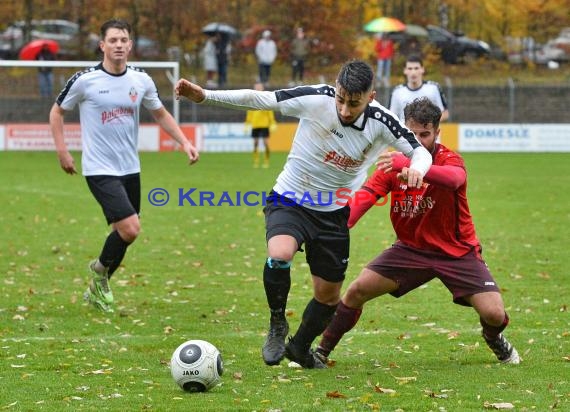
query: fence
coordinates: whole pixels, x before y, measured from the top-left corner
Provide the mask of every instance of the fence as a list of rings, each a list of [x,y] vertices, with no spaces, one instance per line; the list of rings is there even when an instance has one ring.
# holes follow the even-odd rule
[[[75,72],[97,65],[100,61],[26,61],[0,60],[0,89],[2,93],[0,99],[0,123],[40,123],[47,122],[48,112],[54,101],[55,95],[51,98],[41,97],[37,74],[38,67],[51,67],[53,71],[54,85],[54,92],[58,93],[64,86],[68,78]],[[142,68],[152,76],[162,96],[172,96],[162,100],[176,120],[180,120],[179,113],[179,104],[174,95],[174,82],[180,77],[179,62],[134,62],[128,64]],[[67,121],[78,121],[78,115],[76,111],[65,117]],[[147,114],[145,110],[141,110]]]
[[[442,85],[448,100],[452,122],[457,123],[570,123],[570,83],[559,85],[527,85],[507,77],[503,86],[455,86],[449,77]],[[40,98],[36,72],[41,62],[0,61],[0,123],[47,123],[47,116],[54,99]],[[178,62],[142,62],[132,64],[146,69],[156,82],[162,99],[166,106],[180,122],[204,123],[213,122],[243,122],[244,112],[224,108],[193,104],[185,100],[177,102],[173,94],[173,81],[179,77]],[[98,62],[57,62],[42,62],[54,68],[55,91],[63,87],[63,83],[74,71],[93,65]],[[378,90],[378,99],[383,105],[388,103],[390,90]],[[141,112],[141,122],[152,122],[150,114],[144,108]],[[79,121],[76,111],[66,116],[66,121]],[[297,121],[278,116],[277,121]],[[234,88],[251,87],[250,85],[234,85]]]

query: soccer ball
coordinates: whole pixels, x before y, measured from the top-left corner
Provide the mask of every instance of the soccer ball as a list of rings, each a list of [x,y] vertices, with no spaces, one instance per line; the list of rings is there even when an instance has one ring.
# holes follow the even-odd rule
[[[215,346],[208,342],[203,340],[190,340],[181,344],[174,352],[171,359],[170,366],[172,376],[176,383],[184,390],[190,392],[204,392],[209,390],[218,384],[221,380],[221,376],[223,373],[223,362],[222,357],[219,351]]]

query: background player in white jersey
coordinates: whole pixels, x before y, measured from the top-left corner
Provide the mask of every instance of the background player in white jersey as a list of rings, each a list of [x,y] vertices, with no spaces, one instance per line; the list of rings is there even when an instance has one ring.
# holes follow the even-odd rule
[[[51,129],[61,167],[68,175],[77,173],[75,162],[64,141],[64,114],[79,104],[82,144],[82,172],[92,193],[101,206],[108,223],[112,225],[112,232],[108,235],[98,259],[91,262],[89,266],[92,278],[85,296],[94,306],[106,312],[112,312],[114,299],[108,280],[124,258],[127,248],[138,236],[140,229],[140,164],[137,149],[140,105],[145,106],[152,114],[157,123],[174,139],[181,145],[191,165],[199,159],[198,151],[185,136],[175,120],[160,101],[156,87],[150,76],[143,71],[127,65],[127,59],[132,46],[130,24],[121,20],[109,20],[102,25],[100,46],[104,60],[96,66],[77,73],[70,78],[51,109],[49,117]]]
[[[441,110],[442,114],[440,121],[446,121],[449,117],[449,113],[446,99],[439,83],[432,81],[425,81],[423,77],[425,73],[425,69],[422,59],[416,55],[411,55],[407,57],[403,73],[406,77],[406,83],[396,86],[392,92],[388,106],[391,111],[396,114],[401,121],[404,122],[404,107],[409,103],[420,97],[427,97]]]
[[[373,68],[361,61],[350,61],[341,68],[334,87],[325,84],[272,91],[240,90],[206,90],[184,79],[178,80],[175,93],[196,102],[244,110],[251,109],[273,110],[300,119],[287,161],[268,198],[264,209],[266,226],[267,258],[263,271],[264,287],[270,311],[269,333],[262,350],[263,359],[268,366],[278,364],[285,356],[306,368],[326,368],[309,348],[315,338],[321,334],[331,319],[340,300],[340,292],[349,260],[349,233],[347,222],[349,211],[346,194],[358,189],[366,177],[368,169],[387,146],[393,146],[411,158],[411,172],[407,182],[410,187],[420,187],[425,173],[431,165],[431,155],[419,143],[412,132],[375,100]],[[285,343],[289,328],[285,315],[286,304],[291,285],[290,268],[294,255],[304,246],[312,277],[313,297],[305,308],[297,333]]]

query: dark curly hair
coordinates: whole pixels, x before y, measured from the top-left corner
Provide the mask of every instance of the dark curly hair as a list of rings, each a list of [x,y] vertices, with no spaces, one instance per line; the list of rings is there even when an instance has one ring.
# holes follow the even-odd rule
[[[430,99],[424,96],[425,97],[418,97],[404,107],[404,117],[406,121],[412,120],[424,126],[425,126],[431,123],[436,130],[439,125],[442,113],[439,107],[433,103]]]

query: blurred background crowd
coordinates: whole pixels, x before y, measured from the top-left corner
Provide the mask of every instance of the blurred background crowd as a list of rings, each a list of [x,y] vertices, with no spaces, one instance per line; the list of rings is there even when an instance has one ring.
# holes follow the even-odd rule
[[[282,86],[308,81],[313,82],[336,71],[339,64],[350,58],[363,58],[376,66],[377,58],[375,43],[380,36],[393,42],[392,71],[398,66],[398,74],[406,55],[412,52],[422,54],[428,66],[460,66],[475,65],[482,60],[487,62],[487,69],[508,71],[515,67],[530,70],[553,69],[567,69],[570,58],[570,22],[568,0],[551,0],[547,2],[532,0],[505,1],[483,0],[408,1],[404,0],[381,1],[359,0],[348,2],[333,0],[215,0],[209,1],[165,0],[39,0],[15,1],[0,1],[0,59],[19,59],[24,47],[34,40],[40,39],[57,41],[57,59],[86,60],[97,59],[98,30],[104,15],[125,18],[133,24],[135,44],[131,60],[177,60],[200,81],[209,81],[211,86],[236,86],[261,80],[265,83]],[[266,62],[260,60],[259,44],[265,34],[272,43],[275,56]],[[215,53],[216,61],[208,61],[208,48]],[[97,14],[92,12],[96,3]]]

